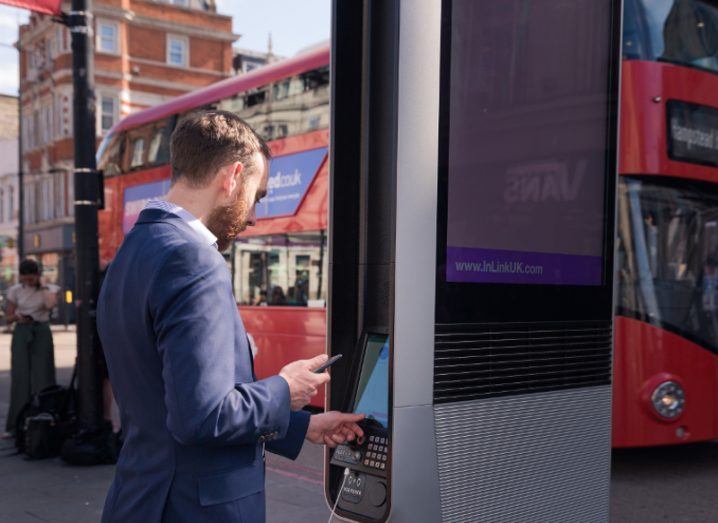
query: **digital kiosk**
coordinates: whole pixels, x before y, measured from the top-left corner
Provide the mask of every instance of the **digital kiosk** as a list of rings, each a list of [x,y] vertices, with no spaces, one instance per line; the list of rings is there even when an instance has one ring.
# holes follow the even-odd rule
[[[365,522],[608,521],[614,225],[621,2],[610,0],[367,0],[352,2],[333,1],[330,231],[329,352],[345,356],[333,369],[327,404],[332,409],[365,413],[366,439],[326,451],[325,492],[328,505],[344,520]]]

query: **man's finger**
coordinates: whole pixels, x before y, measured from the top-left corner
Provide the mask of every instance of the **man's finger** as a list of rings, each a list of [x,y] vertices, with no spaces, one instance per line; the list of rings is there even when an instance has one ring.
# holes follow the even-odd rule
[[[358,424],[354,423],[344,423],[344,428],[351,431],[358,437],[362,437],[364,436],[364,432],[362,429]]]
[[[337,421],[344,423],[355,423],[360,421],[364,419],[366,415],[359,413],[360,414],[352,413],[345,413],[337,412]]]
[[[325,445],[326,445],[331,448],[335,448],[337,445],[331,438],[325,435],[323,438],[324,440]]]
[[[323,364],[328,360],[328,356],[325,354],[320,354],[310,359],[306,360],[306,366],[308,369],[313,371],[319,367]]]
[[[324,372],[323,373],[315,374],[312,375],[314,383],[317,387],[329,382],[331,379],[330,373]]]
[[[341,427],[341,431],[342,433],[348,441],[353,441],[356,437],[355,433],[350,429],[347,427],[342,426],[344,427]]]

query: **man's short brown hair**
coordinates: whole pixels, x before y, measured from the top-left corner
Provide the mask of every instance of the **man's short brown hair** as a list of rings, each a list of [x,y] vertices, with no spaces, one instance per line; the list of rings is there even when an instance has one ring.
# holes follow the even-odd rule
[[[198,188],[207,186],[215,176],[219,169],[234,162],[242,163],[246,172],[250,172],[254,167],[252,159],[256,152],[260,152],[269,160],[271,156],[269,148],[264,140],[245,122],[235,114],[227,111],[213,110],[190,113],[181,119],[172,135],[170,149],[172,173],[172,184],[181,179],[191,186]]]

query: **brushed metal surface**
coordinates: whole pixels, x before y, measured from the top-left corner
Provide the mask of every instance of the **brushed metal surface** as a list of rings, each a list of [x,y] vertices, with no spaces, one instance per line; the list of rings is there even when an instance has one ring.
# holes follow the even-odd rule
[[[500,397],[438,405],[434,407],[442,522],[603,522],[608,520],[610,465],[610,385],[515,396]]]

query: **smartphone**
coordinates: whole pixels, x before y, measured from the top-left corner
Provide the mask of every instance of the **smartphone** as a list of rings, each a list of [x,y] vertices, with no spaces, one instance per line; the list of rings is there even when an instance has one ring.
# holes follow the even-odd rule
[[[323,372],[332,365],[342,358],[343,354],[338,354],[330,358],[323,364],[312,372],[316,373],[321,373]]]

